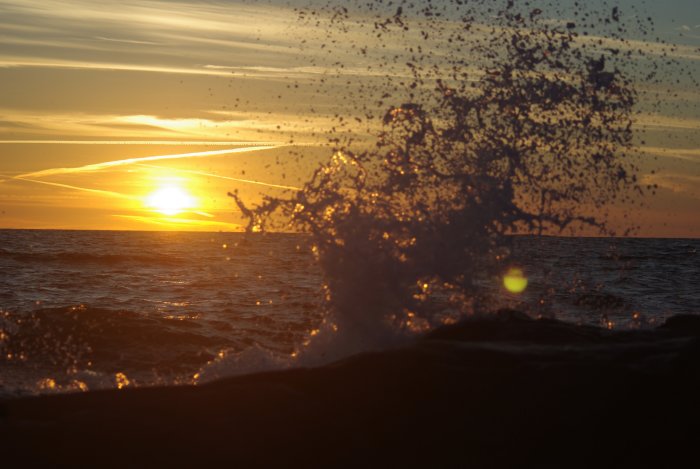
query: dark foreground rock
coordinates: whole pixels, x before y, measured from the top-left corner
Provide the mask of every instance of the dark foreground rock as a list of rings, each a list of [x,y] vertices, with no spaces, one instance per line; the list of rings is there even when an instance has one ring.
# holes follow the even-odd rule
[[[27,467],[39,464],[51,467],[454,467],[696,467],[700,437],[700,317],[676,317],[654,331],[611,332],[550,321],[533,321],[510,311],[489,319],[476,320],[436,331],[406,348],[355,356],[321,368],[271,372],[233,378],[197,387],[174,387],[95,392],[13,400],[0,403],[0,442],[2,467]]]

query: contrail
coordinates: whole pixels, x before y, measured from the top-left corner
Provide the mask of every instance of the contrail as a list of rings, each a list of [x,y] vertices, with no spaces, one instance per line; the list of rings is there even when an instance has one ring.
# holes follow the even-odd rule
[[[136,164],[139,166],[158,169],[164,169],[204,176],[246,183],[260,185],[268,187],[278,188],[288,190],[302,190],[298,187],[292,186],[281,185],[246,179],[224,176],[216,174],[192,170],[173,168],[165,168],[157,165],[141,164]]]
[[[132,158],[111,161],[77,167],[48,169],[19,175],[15,178],[32,178],[49,176],[63,174],[96,171],[117,166],[130,165],[146,161],[155,161],[159,160],[214,156],[219,155],[256,151],[280,147],[285,145],[278,145],[274,146],[258,146],[230,149],[183,153]]]
[[[121,198],[132,200],[136,199],[136,197],[116,192],[103,190],[86,188],[77,186],[52,182],[30,179],[21,176],[17,176],[11,179],[17,180],[53,186],[65,188],[93,193],[105,196]]]
[[[272,146],[278,146],[283,145],[279,142],[265,142],[257,141],[253,142],[235,141],[204,141],[186,140],[182,141],[170,140],[0,140],[0,144],[59,144],[82,145],[152,145],[175,146]]]

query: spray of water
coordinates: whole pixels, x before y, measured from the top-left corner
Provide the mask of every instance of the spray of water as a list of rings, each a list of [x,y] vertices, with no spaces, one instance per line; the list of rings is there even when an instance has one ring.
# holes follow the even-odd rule
[[[633,148],[634,80],[621,66],[633,53],[607,47],[609,42],[620,42],[620,12],[616,7],[599,15],[596,21],[608,35],[593,41],[584,27],[572,22],[553,21],[540,9],[507,2],[501,10],[487,7],[493,2],[474,2],[468,7],[459,1],[417,6],[403,3],[390,15],[379,9],[372,30],[384,43],[415,33],[449,46],[442,56],[438,50],[427,51],[407,40],[408,61],[397,66],[395,58],[385,58],[386,77],[358,85],[363,95],[378,97],[358,104],[368,128],[375,128],[370,144],[356,142],[352,132],[335,132],[328,138],[333,149],[331,161],[318,167],[304,187],[288,197],[270,197],[252,209],[236,194],[230,194],[249,221],[248,232],[290,227],[311,234],[313,249],[324,274],[328,326],[358,349],[385,342],[387,337],[425,330],[482,309],[481,283],[509,265],[510,235],[520,233],[556,233],[592,230],[609,234],[604,215],[605,206],[640,195]],[[351,12],[332,7],[331,23],[348,26],[334,31],[351,31]],[[339,117],[339,128],[350,119]]]

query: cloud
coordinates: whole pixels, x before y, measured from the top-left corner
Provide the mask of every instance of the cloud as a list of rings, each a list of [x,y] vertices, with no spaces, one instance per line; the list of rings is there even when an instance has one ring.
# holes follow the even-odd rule
[[[9,109],[0,109],[0,120],[13,123],[12,127],[6,126],[5,135],[9,133],[14,136],[20,136],[19,140],[36,140],[32,138],[22,138],[21,136],[27,136],[31,137],[40,135],[48,140],[60,140],[57,138],[51,139],[51,137],[59,137],[63,140],[71,140],[71,136],[99,136],[106,140],[110,140],[127,137],[147,139],[151,136],[155,139],[164,139],[169,138],[182,139],[188,136],[175,129],[167,129],[157,126],[134,122],[130,123],[122,120],[124,116],[105,114],[93,114],[81,112],[37,112]]]
[[[691,162],[700,163],[700,149],[686,149],[674,148],[652,147],[640,147],[640,151],[650,154],[660,156],[666,158],[672,158]]]
[[[643,127],[658,128],[692,130],[700,130],[700,119],[675,116],[649,113],[639,115],[635,120],[635,125]]]
[[[694,175],[674,173],[668,173],[650,174],[644,175],[641,179],[642,185],[656,185],[661,188],[669,190],[677,194],[682,194],[696,198],[700,198],[700,191],[697,190],[700,185],[700,175]]]
[[[190,68],[166,66],[156,66],[125,63],[110,63],[87,61],[63,60],[51,59],[36,57],[24,57],[20,58],[0,56],[0,68],[16,68],[20,67],[33,68],[48,68],[71,69],[98,70],[123,71],[131,71],[174,74],[189,75],[203,75],[225,77],[230,77],[232,73],[226,71],[204,68]]]
[[[202,110],[198,112],[209,117],[167,118],[150,115],[124,115],[60,112],[31,112],[9,109],[0,109],[0,131],[4,131],[5,135],[11,134],[17,138],[0,140],[7,143],[40,141],[33,136],[42,135],[45,142],[80,142],[76,137],[87,136],[86,141],[101,142],[93,137],[98,136],[104,141],[124,142],[128,139],[134,141],[155,142],[169,139],[175,141],[204,142],[201,144],[223,144],[240,145],[248,143],[259,143],[260,135],[255,135],[253,129],[274,131],[279,123],[292,118],[292,115],[233,112],[225,112]],[[268,139],[266,143],[279,144]],[[233,140],[230,135],[235,135],[239,139]]]
[[[296,44],[298,38],[287,33],[293,17],[288,9],[269,6],[235,4],[219,5],[196,2],[177,2],[145,1],[137,3],[108,1],[98,2],[79,0],[11,0],[0,3],[0,32],[3,36],[3,66],[65,67],[134,70],[167,73],[220,75],[225,72],[202,69],[202,64],[210,63],[223,56],[227,56],[233,65],[275,65],[293,52],[289,47]]]
[[[161,43],[148,41],[129,39],[121,39],[109,37],[104,37],[98,36],[94,38],[102,41],[115,42],[127,44],[131,44],[154,45],[164,45]]]

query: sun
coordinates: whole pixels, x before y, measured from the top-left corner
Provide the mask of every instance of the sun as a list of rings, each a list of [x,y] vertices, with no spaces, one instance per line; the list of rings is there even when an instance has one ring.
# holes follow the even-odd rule
[[[167,216],[175,216],[195,206],[195,199],[184,189],[175,185],[167,185],[159,188],[146,197],[146,205]]]

